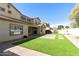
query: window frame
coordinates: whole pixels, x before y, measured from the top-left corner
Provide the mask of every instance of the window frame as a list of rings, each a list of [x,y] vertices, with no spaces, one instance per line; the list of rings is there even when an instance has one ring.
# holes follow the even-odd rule
[[[9,24],[9,35],[11,36],[22,35],[23,35],[23,25],[11,24]],[[12,31],[12,28],[10,27],[15,26],[13,28],[14,31],[12,35],[12,33],[11,29]],[[16,33],[17,29],[18,31],[19,32],[21,33],[19,34],[13,34]],[[16,26],[16,30],[15,28]],[[18,30],[18,29],[19,29],[20,30]]]
[[[25,16],[21,16],[22,21],[23,20],[26,20],[26,17]]]
[[[10,8],[10,4],[8,4],[7,7]]]
[[[0,11],[1,11],[5,12],[5,8],[1,7],[0,6]]]
[[[8,10],[8,13],[11,14],[12,14],[12,11]]]

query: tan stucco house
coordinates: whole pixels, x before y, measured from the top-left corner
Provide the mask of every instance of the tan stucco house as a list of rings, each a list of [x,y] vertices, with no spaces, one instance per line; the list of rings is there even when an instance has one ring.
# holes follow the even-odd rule
[[[8,3],[0,3],[0,42],[2,42],[16,39],[23,37],[24,35],[29,36],[35,34],[45,34],[45,26],[43,25],[41,25],[41,21],[38,17],[34,18],[29,17],[24,15],[13,6],[12,4]]]

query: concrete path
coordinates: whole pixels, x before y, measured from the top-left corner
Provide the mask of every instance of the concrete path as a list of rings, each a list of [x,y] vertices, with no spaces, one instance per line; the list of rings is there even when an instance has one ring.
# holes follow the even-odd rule
[[[42,38],[51,39],[55,39],[55,36],[57,35],[51,34],[46,34],[46,35],[39,37]]]
[[[56,38],[56,34],[48,34],[43,36],[42,36],[39,38],[51,39],[55,40]],[[64,39],[62,35],[57,35],[57,38],[60,39]]]
[[[65,35],[78,49],[79,47],[79,38],[77,38],[72,35]]]
[[[9,48],[4,51],[5,52],[9,51],[21,56],[49,56],[49,55],[39,52],[37,52],[37,51],[26,48],[24,48],[19,46],[16,46]]]

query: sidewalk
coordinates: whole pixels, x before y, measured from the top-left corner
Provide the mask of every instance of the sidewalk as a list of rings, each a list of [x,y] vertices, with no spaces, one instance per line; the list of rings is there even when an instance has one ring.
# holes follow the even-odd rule
[[[74,37],[73,35],[69,35],[65,34],[66,37],[78,48],[79,48],[79,38]]]
[[[5,52],[9,51],[21,56],[51,56],[37,51],[26,48],[18,46],[14,46],[14,47],[6,49],[4,52]]]

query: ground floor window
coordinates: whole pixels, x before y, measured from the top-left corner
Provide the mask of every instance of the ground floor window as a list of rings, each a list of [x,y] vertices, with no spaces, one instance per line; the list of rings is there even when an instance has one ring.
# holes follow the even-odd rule
[[[21,25],[14,24],[10,24],[10,35],[19,35],[23,34],[23,26]]]

